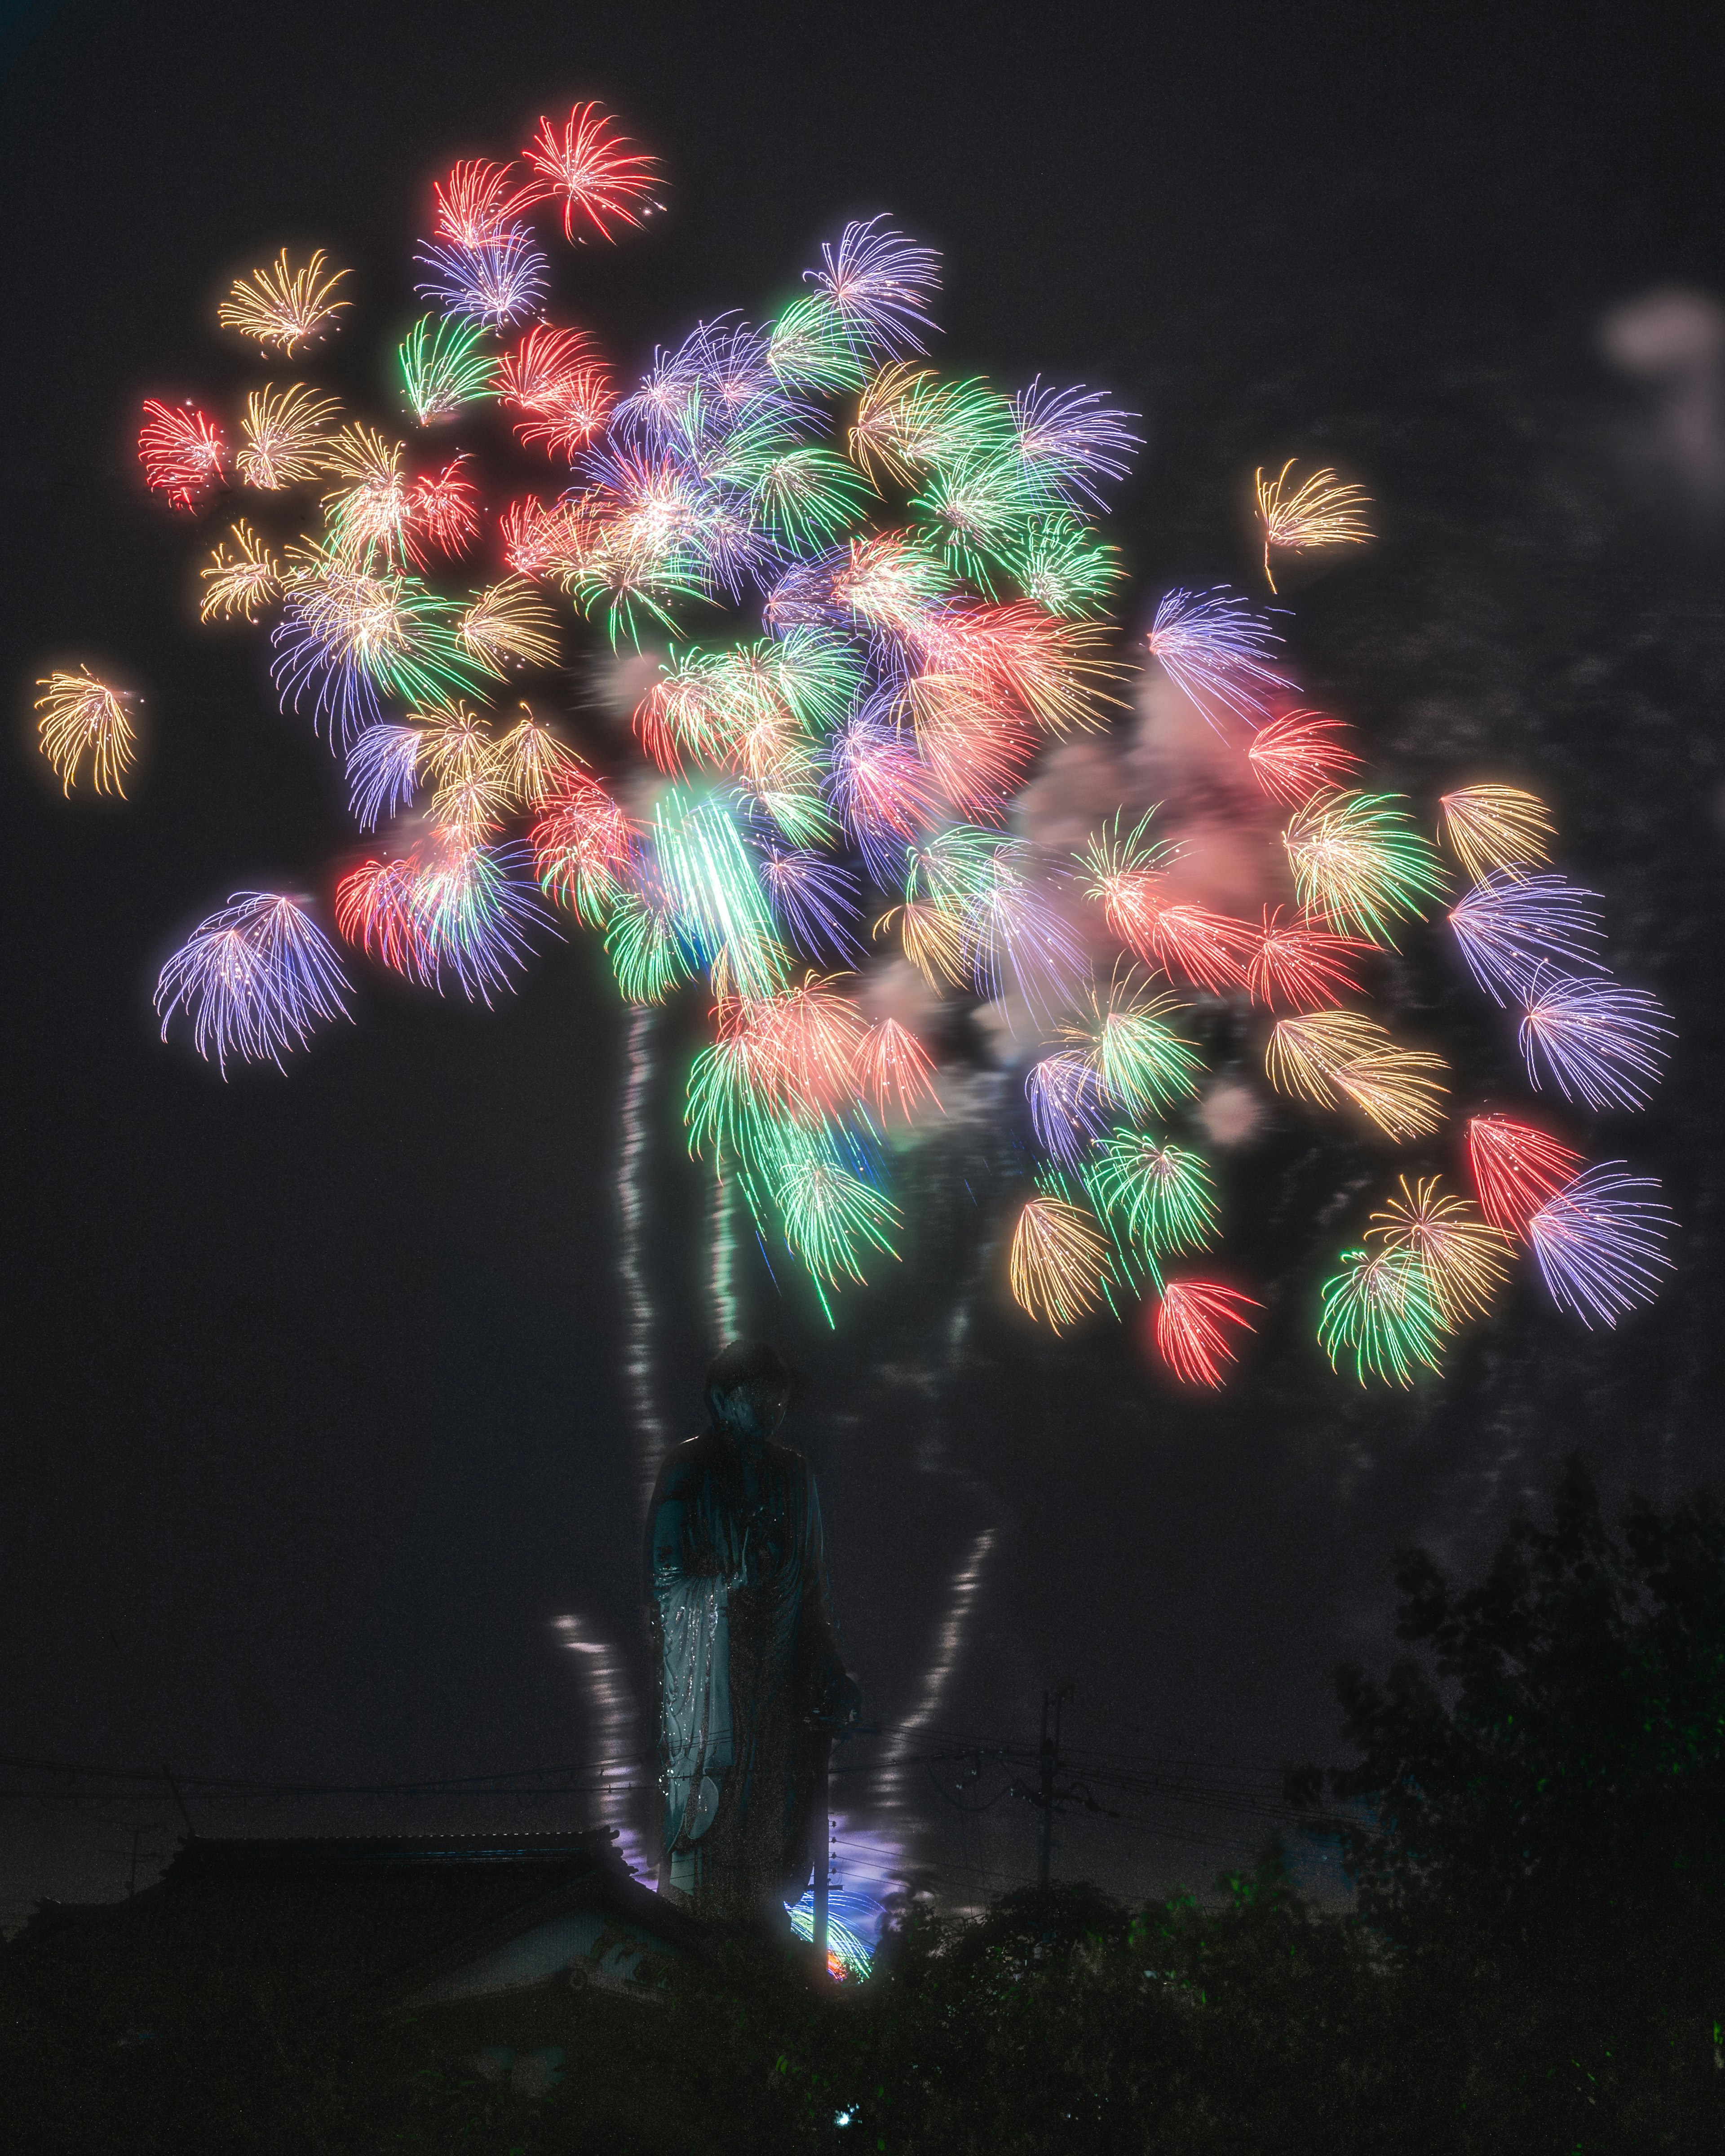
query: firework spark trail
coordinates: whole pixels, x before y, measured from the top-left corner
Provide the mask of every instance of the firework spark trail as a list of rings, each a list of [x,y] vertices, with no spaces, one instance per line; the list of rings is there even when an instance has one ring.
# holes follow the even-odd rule
[[[624,1094],[618,1196],[622,1235],[619,1265],[628,1317],[624,1364],[626,1387],[637,1438],[640,1502],[643,1510],[649,1501],[668,1438],[656,1401],[653,1361],[654,1314],[647,1277],[644,1244],[644,1203],[640,1175],[648,1147],[646,1105],[655,1066],[655,1009],[639,1006],[631,1010],[626,1040],[629,1071]]]

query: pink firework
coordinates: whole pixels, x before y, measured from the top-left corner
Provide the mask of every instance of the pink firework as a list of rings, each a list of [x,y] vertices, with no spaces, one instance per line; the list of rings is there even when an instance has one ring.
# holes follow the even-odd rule
[[[540,190],[532,184],[511,187],[511,167],[484,159],[458,162],[444,181],[434,186],[437,236],[455,245],[475,250],[496,242],[526,206],[540,197]]]
[[[924,1097],[942,1106],[932,1082],[932,1062],[918,1039],[896,1020],[887,1018],[871,1026],[857,1054],[856,1073],[860,1092],[871,1101],[882,1119],[892,1110],[907,1117]]]
[[[567,774],[558,793],[534,824],[531,834],[536,875],[542,890],[567,904],[592,925],[602,925],[630,870],[636,851],[636,835],[627,815],[598,779],[585,771]]]
[[[138,436],[138,453],[148,488],[164,493],[172,506],[193,513],[224,480],[229,454],[220,427],[212,417],[189,403],[172,408],[152,399],[143,404],[144,422]]]
[[[1106,906],[1110,923],[1139,959],[1214,993],[1248,984],[1247,963],[1256,957],[1261,946],[1261,934],[1245,921],[1194,905],[1169,903],[1160,896],[1154,876],[1122,879],[1122,889],[1111,896]]]
[[[1249,1333],[1255,1329],[1242,1312],[1263,1306],[1240,1291],[1209,1281],[1168,1281],[1156,1307],[1153,1332],[1157,1349],[1173,1374],[1183,1383],[1202,1384],[1215,1389],[1222,1384],[1226,1366],[1236,1360],[1238,1349],[1224,1328],[1233,1325]]]
[[[1254,774],[1263,790],[1285,805],[1299,808],[1318,792],[1343,786],[1362,762],[1338,737],[1347,731],[1342,721],[1317,711],[1293,711],[1267,723],[1255,734],[1247,752]]]
[[[1281,908],[1265,909],[1261,937],[1248,966],[1246,983],[1252,998],[1274,1009],[1281,1005],[1301,1014],[1330,1007],[1343,995],[1360,992],[1358,968],[1361,956],[1375,947],[1358,939],[1342,937],[1298,922],[1281,923]]]
[[[1478,1116],[1468,1122],[1466,1141],[1470,1173],[1482,1213],[1493,1225],[1525,1240],[1530,1219],[1543,1204],[1574,1178],[1582,1166],[1582,1156],[1543,1131],[1502,1116]]]
[[[658,204],[653,192],[659,182],[658,160],[640,151],[617,130],[614,120],[595,102],[575,105],[560,131],[548,117],[541,118],[538,131],[521,153],[524,162],[540,179],[536,193],[562,199],[565,239],[574,239],[578,220],[588,233],[612,239],[618,226],[637,226]]]

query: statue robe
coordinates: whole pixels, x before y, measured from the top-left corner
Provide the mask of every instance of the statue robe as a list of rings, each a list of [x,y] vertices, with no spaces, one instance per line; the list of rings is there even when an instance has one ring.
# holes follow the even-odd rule
[[[782,1912],[808,1885],[823,1824],[810,1815],[816,1768],[829,1740],[811,1718],[829,1711],[846,1682],[830,1619],[818,1494],[807,1460],[791,1448],[711,1430],[673,1450],[662,1466],[648,1516],[647,1565],[660,1672],[660,1744],[665,1804],[661,1888],[706,1915],[746,1919]]]

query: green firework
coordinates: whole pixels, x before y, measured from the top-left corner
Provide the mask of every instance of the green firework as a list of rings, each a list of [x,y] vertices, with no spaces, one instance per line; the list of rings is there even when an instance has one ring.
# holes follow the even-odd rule
[[[1362,1384],[1374,1377],[1406,1387],[1412,1383],[1416,1365],[1437,1370],[1445,1320],[1425,1267],[1418,1256],[1409,1251],[1386,1251],[1374,1257],[1358,1248],[1342,1253],[1342,1271],[1324,1284],[1318,1337],[1335,1369],[1348,1358]]]

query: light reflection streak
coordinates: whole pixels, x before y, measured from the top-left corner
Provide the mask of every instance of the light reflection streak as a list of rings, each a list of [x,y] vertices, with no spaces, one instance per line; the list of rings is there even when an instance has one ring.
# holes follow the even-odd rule
[[[655,1066],[654,1034],[657,1013],[649,1006],[631,1010],[626,1042],[629,1070],[624,1091],[618,1191],[621,1229],[620,1269],[628,1315],[624,1363],[627,1391],[638,1440],[639,1502],[643,1510],[649,1502],[667,1441],[665,1426],[656,1402],[653,1358],[654,1312],[647,1282],[644,1245],[644,1202],[641,1178],[648,1146],[645,1106]]]
[[[710,1328],[716,1353],[742,1336],[735,1282],[735,1240],[733,1224],[733,1183],[732,1177],[722,1173],[715,1178],[710,1207]]]
[[[598,1822],[618,1829],[617,1850],[644,1884],[655,1884],[657,1876],[639,1831],[637,1813],[644,1771],[634,1761],[638,1742],[634,1695],[619,1651],[574,1615],[562,1615],[552,1621],[562,1648],[573,1655],[585,1701],[593,1749],[599,1759]]]

